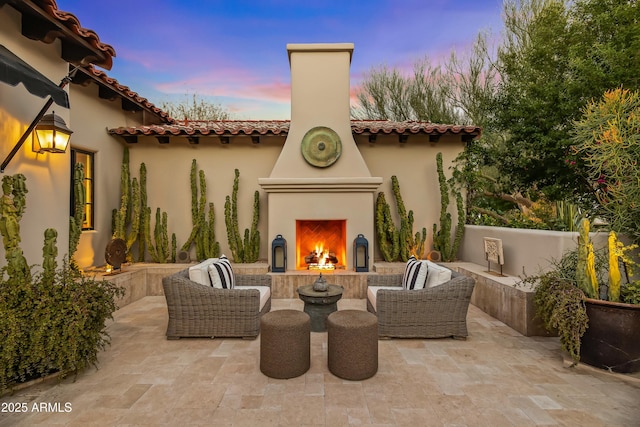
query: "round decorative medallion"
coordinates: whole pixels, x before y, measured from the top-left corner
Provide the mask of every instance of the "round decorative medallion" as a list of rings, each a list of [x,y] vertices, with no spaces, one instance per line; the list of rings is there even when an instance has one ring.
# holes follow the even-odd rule
[[[342,150],[342,146],[340,138],[336,132],[328,127],[319,126],[311,129],[306,133],[302,140],[301,148],[303,156],[308,163],[317,167],[326,167],[330,166],[337,161],[341,154]]]

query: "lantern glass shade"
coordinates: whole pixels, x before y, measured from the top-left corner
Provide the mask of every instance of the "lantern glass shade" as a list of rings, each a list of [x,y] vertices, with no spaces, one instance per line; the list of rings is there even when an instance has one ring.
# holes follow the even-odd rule
[[[59,116],[54,113],[44,115],[34,130],[35,135],[33,145],[33,150],[39,153],[43,152],[62,153],[66,151],[69,142],[70,136],[74,131],[68,128],[64,120]]]

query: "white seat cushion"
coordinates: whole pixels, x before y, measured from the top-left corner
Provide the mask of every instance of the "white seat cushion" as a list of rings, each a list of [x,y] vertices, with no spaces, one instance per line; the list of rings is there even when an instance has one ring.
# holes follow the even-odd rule
[[[377,297],[377,292],[382,289],[393,290],[403,290],[403,288],[398,286],[369,286],[367,290],[367,295],[368,299],[371,303],[372,307],[377,311],[377,307],[376,303]]]
[[[425,288],[430,288],[438,286],[447,282],[451,279],[452,275],[452,271],[447,268],[434,263],[430,261],[426,261],[428,264],[428,272],[426,281]]]
[[[260,303],[259,310],[262,311],[262,310],[269,299],[271,294],[270,289],[270,287],[266,286],[237,286],[233,289],[255,289],[259,291],[260,293]]]
[[[210,277],[209,272],[209,267],[213,262],[217,262],[219,258],[210,258],[202,262],[193,266],[189,267],[189,279],[194,282],[207,286],[212,286]]]

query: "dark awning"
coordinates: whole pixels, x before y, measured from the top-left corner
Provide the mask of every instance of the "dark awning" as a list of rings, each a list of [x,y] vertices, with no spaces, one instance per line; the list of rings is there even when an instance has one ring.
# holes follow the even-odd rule
[[[2,45],[0,45],[0,80],[12,86],[16,86],[21,82],[30,93],[43,98],[48,96],[52,97],[55,103],[65,108],[69,108],[68,94],[61,88],[10,51]]]

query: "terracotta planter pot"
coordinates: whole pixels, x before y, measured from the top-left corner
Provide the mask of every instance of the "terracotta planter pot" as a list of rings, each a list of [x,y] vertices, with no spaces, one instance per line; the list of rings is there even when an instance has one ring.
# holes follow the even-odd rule
[[[581,362],[603,369],[609,369],[615,372],[624,373],[632,373],[640,371],[640,306],[592,299],[587,299],[585,303],[589,323],[588,328],[581,340]]]

